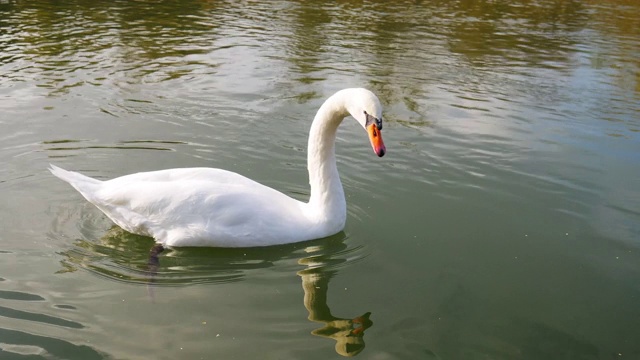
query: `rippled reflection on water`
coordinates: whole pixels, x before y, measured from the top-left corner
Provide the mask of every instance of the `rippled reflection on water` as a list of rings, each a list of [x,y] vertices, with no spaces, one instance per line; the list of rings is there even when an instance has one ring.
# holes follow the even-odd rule
[[[153,239],[129,233],[115,226],[97,240],[91,239],[77,239],[71,249],[62,253],[65,257],[61,272],[72,271],[82,268],[109,279],[134,284],[171,285],[175,286],[197,284],[234,282],[239,281],[252,272],[272,267],[277,263],[291,260],[314,263],[325,270],[339,268],[341,263],[358,261],[366,255],[361,247],[349,248],[345,243],[345,234],[341,233],[326,239],[289,245],[276,246],[267,248],[221,249],[178,248],[166,250],[159,257],[159,266],[150,271],[150,251],[154,243]],[[92,234],[98,229],[91,229],[86,222],[81,231]],[[296,268],[289,265],[284,268],[291,270]]]
[[[347,235],[342,232],[328,238],[300,243],[262,248],[176,248],[168,249],[160,255],[160,265],[156,271],[149,272],[150,251],[155,242],[152,238],[129,233],[114,225],[110,224],[109,220],[90,204],[85,204],[78,212],[68,204],[62,203],[54,219],[49,236],[65,242],[70,242],[65,238],[71,234],[76,234],[75,240],[71,240],[73,246],[61,253],[64,257],[61,272],[73,271],[82,268],[109,279],[133,284],[180,285],[233,282],[242,280],[247,274],[280,264],[278,271],[293,272],[299,270],[298,261],[309,263],[311,268],[321,268],[334,271],[347,264],[352,264],[368,256],[367,250],[363,246],[349,243]]]
[[[47,311],[57,315],[51,315],[34,311],[20,310],[24,307],[33,307],[28,303],[46,304],[48,300],[37,294],[14,290],[3,290],[15,286],[15,280],[0,278],[0,317],[3,325],[0,325],[0,358],[19,358],[31,356],[65,358],[103,359],[105,355],[92,347],[84,345],[78,345],[55,337],[38,335],[25,331],[15,330],[12,325],[16,323],[28,323],[27,328],[35,328],[42,327],[61,330],[65,329],[76,330],[81,330],[86,327],[78,322],[64,318],[65,314],[77,310],[74,306],[65,304],[48,305],[55,309]],[[0,260],[7,260],[7,257],[13,255],[9,252],[3,252],[0,256]]]
[[[363,259],[366,255],[361,247],[348,246],[343,232],[327,238],[288,245],[275,246],[267,248],[222,249],[218,248],[184,248],[166,249],[162,254],[150,253],[154,241],[150,238],[131,234],[115,226],[97,240],[90,238],[101,231],[102,219],[93,217],[90,212],[81,216],[82,221],[80,231],[84,239],[77,239],[70,249],[61,253],[64,257],[59,273],[72,272],[80,268],[107,279],[128,284],[147,286],[150,303],[156,303],[156,290],[168,286],[182,286],[204,284],[218,284],[241,281],[253,273],[277,266],[276,271],[284,274],[292,272],[302,266],[306,269],[296,272],[302,281],[303,303],[309,314],[307,319],[322,325],[310,333],[334,341],[335,352],[344,356],[354,356],[363,351],[366,345],[364,341],[365,331],[372,327],[371,312],[365,312],[356,304],[350,304],[358,309],[348,318],[338,317],[333,314],[329,306],[329,286],[331,278],[335,276],[341,268]],[[41,321],[64,326],[84,327],[80,324],[45,316],[39,317]],[[14,310],[12,316],[28,320],[38,316]],[[0,297],[5,293],[8,298],[14,296],[13,292],[0,292]],[[60,229],[62,224],[56,224],[53,229]],[[0,316],[4,315],[0,306]],[[58,237],[62,234],[51,234]],[[59,219],[64,222],[66,217]]]

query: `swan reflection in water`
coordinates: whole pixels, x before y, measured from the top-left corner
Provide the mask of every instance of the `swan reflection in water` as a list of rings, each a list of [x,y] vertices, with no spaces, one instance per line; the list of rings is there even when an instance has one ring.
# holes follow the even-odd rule
[[[77,239],[74,248],[62,253],[67,258],[62,262],[64,269],[60,272],[73,271],[80,267],[103,276],[130,283],[147,284],[151,301],[155,301],[153,288],[160,286],[168,286],[209,283],[224,283],[240,281],[252,270],[260,270],[275,266],[276,262],[291,260],[307,267],[296,274],[301,277],[304,294],[304,305],[309,313],[308,320],[324,325],[310,334],[336,341],[335,349],[338,354],[349,357],[359,354],[365,348],[364,331],[373,325],[369,312],[350,318],[334,317],[327,303],[327,296],[330,280],[337,272],[337,268],[357,257],[358,248],[348,248],[344,241],[346,237],[343,232],[328,238],[301,243],[263,248],[234,249],[222,248],[177,248],[172,250],[169,256],[163,256],[164,248],[158,245],[153,245],[153,239],[131,234],[115,226],[97,242],[83,239]]]
[[[324,326],[311,332],[313,335],[330,338],[336,341],[335,349],[338,354],[349,357],[359,354],[365,348],[364,335],[364,331],[373,325],[369,317],[371,313],[367,312],[360,316],[351,319],[345,318],[341,318],[333,316],[327,302],[327,295],[330,278],[335,274],[335,271],[323,270],[320,264],[314,261],[314,257],[299,259],[300,265],[308,265],[307,269],[299,271],[298,274],[302,280],[302,285],[304,292],[304,305],[309,313],[308,319],[312,321],[324,324]]]
[[[298,263],[308,267],[296,273],[302,278],[302,287],[304,291],[304,305],[309,313],[308,319],[325,325],[311,332],[314,335],[329,338],[336,341],[335,348],[336,352],[342,356],[351,357],[360,353],[365,348],[364,335],[365,330],[374,324],[369,318],[372,313],[368,312],[354,318],[341,318],[333,316],[327,302],[327,296],[329,281],[336,271],[323,270],[323,266],[327,265],[329,261],[319,261],[317,256],[299,259]],[[150,282],[152,282],[160,264],[159,256],[165,249],[159,244],[155,244],[150,251],[148,263],[150,275]],[[316,245],[307,249],[311,250],[319,249]]]

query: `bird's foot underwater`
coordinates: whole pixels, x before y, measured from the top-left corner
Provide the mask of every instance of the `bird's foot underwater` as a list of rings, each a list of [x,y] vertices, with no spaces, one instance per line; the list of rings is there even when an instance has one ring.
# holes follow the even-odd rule
[[[159,265],[159,256],[165,249],[162,244],[156,243],[150,250],[149,255],[147,271],[148,271],[148,285],[147,283],[148,294],[152,303],[155,303],[155,292],[153,286]]]
[[[159,243],[156,243],[150,250],[148,264],[150,268],[154,266],[156,270],[159,265],[159,256],[165,249],[163,245]]]

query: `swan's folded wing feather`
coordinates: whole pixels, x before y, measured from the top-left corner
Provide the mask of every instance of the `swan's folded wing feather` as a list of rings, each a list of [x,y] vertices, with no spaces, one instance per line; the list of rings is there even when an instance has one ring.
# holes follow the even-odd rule
[[[215,168],[177,168],[175,169],[170,169],[130,174],[109,180],[112,184],[118,184],[123,185],[140,182],[177,182],[200,181],[210,182],[216,184],[226,184],[230,183],[239,184],[245,184],[250,187],[259,183],[239,174],[226,170]]]
[[[179,239],[184,244],[195,244],[206,239],[215,239],[225,242],[224,246],[232,246],[231,242],[237,239],[257,238],[270,234],[270,241],[273,236],[292,237],[291,233],[303,229],[292,228],[292,224],[306,224],[301,208],[302,203],[270,188],[253,181],[211,181],[195,180],[167,181],[154,177],[152,181],[121,181],[121,177],[113,181],[104,182],[100,189],[94,193],[92,202],[118,225],[128,231],[151,236],[162,242],[170,242],[169,238]]]

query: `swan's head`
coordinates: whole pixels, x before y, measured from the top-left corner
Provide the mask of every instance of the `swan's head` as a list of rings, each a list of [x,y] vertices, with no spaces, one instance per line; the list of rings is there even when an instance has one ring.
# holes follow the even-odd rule
[[[357,120],[367,132],[374,152],[380,157],[384,156],[386,149],[381,135],[382,125],[382,107],[377,96],[370,91],[361,88],[355,89],[348,89],[348,95],[346,103],[346,107],[351,116]]]

